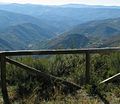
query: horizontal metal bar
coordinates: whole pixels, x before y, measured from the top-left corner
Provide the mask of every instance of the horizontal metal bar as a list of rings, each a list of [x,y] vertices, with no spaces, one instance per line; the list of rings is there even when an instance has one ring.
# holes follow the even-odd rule
[[[106,48],[90,48],[76,49],[64,49],[50,50],[25,50],[11,51],[1,51],[0,54],[5,54],[5,56],[14,56],[29,55],[49,55],[64,54],[77,54],[89,52],[90,53],[104,53],[109,52],[107,53],[112,52],[120,51],[120,47],[108,47]]]

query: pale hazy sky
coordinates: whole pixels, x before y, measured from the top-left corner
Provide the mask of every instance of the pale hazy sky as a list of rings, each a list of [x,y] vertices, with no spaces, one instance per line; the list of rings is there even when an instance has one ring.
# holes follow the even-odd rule
[[[84,4],[97,5],[117,5],[118,6],[119,5],[120,7],[120,0],[0,0],[0,2],[7,3],[27,3],[40,4],[55,5],[63,4],[72,3]]]

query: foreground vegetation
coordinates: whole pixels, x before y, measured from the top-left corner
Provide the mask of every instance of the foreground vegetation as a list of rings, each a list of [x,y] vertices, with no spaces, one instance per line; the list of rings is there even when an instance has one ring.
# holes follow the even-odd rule
[[[107,101],[111,102],[111,104],[119,104],[120,102],[120,82],[119,84],[120,79],[115,80],[110,83],[101,85],[97,87],[97,89],[103,98],[101,99],[97,94],[95,89],[94,88],[95,85],[97,85],[103,80],[115,74],[119,73],[120,67],[120,54],[118,53],[114,53],[110,54],[99,54],[91,55],[91,78],[90,83],[89,85],[85,85],[85,79],[84,75],[85,71],[85,59],[84,55],[60,55],[54,56],[40,57],[39,59],[35,57],[24,57],[20,58],[16,57],[15,59],[32,67],[34,67],[39,70],[46,73],[56,76],[68,81],[73,82],[81,86],[81,89],[76,91],[76,90],[70,88],[70,86],[66,86],[58,82],[52,81],[51,79],[51,82],[46,81],[38,76],[34,75],[31,74],[18,67],[12,66],[14,65],[7,64],[7,76],[8,88],[10,99],[12,103],[18,102],[18,104],[39,104],[40,102],[44,104],[75,104],[73,103],[82,104],[97,104],[102,103],[104,99]]]

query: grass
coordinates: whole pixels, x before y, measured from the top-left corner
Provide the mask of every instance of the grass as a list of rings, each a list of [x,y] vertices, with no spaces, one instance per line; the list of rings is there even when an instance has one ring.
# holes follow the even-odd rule
[[[60,56],[56,56],[48,58],[44,58],[40,59],[31,57],[18,59],[17,60],[37,69],[41,71],[61,78],[68,81],[73,82],[81,86],[83,88],[73,93],[65,93],[66,89],[70,88],[63,85],[57,82],[57,84],[49,83],[46,84],[46,82],[40,78],[38,79],[35,75],[31,75],[27,72],[19,68],[12,65],[7,65],[7,72],[8,88],[10,99],[13,103],[11,104],[76,104],[102,104],[101,100],[97,95],[93,94],[93,90],[91,88],[92,85],[84,85],[85,79],[84,75],[85,71],[85,62],[84,55],[58,55]],[[97,84],[103,80],[119,72],[119,68],[120,68],[119,64],[120,60],[120,54],[103,54],[101,55],[97,54],[91,57],[91,84]],[[120,102],[120,94],[119,79],[118,81],[113,83],[107,84],[103,84],[102,86],[98,86],[101,93],[111,104],[119,104]]]

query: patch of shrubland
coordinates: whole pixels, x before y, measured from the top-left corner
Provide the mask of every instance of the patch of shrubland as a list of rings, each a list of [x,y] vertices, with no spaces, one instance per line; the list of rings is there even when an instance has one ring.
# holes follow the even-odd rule
[[[113,53],[109,54],[105,53],[107,54],[99,54],[91,55],[91,78],[90,83],[89,85],[85,85],[85,55],[77,55],[79,54],[73,55],[62,55],[50,56],[39,58],[33,57],[29,57],[13,58],[18,61],[35,68],[41,71],[55,76],[68,81],[73,82],[81,86],[81,89],[77,91],[69,90],[68,91],[69,87],[68,85],[67,87],[59,82],[53,81],[49,81],[49,82],[43,79],[38,76],[31,74],[29,72],[10,64],[7,64],[7,78],[9,95],[14,97],[10,97],[13,102],[15,101],[28,104],[37,104],[37,102],[42,102],[43,104],[47,104],[66,103],[71,104],[79,102],[82,104],[84,103],[91,104],[96,104],[101,103],[101,101],[99,97],[95,94],[93,88],[92,90],[93,85],[98,85],[98,89],[101,93],[108,101],[119,102],[120,100],[120,82],[119,84],[120,79],[117,79],[107,84],[104,84],[99,86],[98,84],[103,80],[110,77],[115,74],[119,73],[120,69],[120,54],[118,53]],[[115,101],[112,100],[115,98]]]

